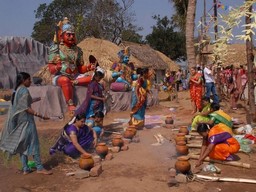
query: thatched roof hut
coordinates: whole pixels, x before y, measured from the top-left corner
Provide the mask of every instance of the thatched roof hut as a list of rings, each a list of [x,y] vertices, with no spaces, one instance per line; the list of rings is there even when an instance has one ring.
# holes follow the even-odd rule
[[[121,48],[115,44],[107,40],[100,39],[94,38],[86,38],[81,42],[77,45],[83,50],[83,53],[84,61],[87,62],[89,57],[89,55],[93,55],[97,60],[102,68],[106,69],[110,69],[110,68],[114,62],[119,60],[117,53],[121,50]],[[134,63],[136,68],[137,67],[145,65],[139,60],[132,55],[129,60]]]
[[[157,51],[152,48],[148,45],[135,43],[131,42],[124,41],[120,46],[120,47],[125,48],[123,47],[129,46],[131,51],[131,54],[136,58],[142,62],[143,62],[145,66],[149,66],[153,68],[153,69],[164,70],[169,69],[169,66],[171,62],[171,59],[170,59],[166,56],[169,60],[165,59],[164,58],[163,60],[164,56],[161,56],[160,52]],[[173,63],[173,67],[175,64],[176,63]]]
[[[162,52],[156,51],[156,52],[161,58],[164,62],[168,64],[170,70],[173,71],[178,71],[179,68],[180,70],[180,66],[164,54]]]
[[[246,65],[247,63],[246,49],[246,45],[244,44],[229,44],[231,45],[227,45],[227,53],[223,58],[220,65],[225,66],[233,65],[237,67],[237,66],[242,65]],[[209,47],[208,45],[208,53],[214,53],[213,52],[214,45],[210,45]],[[214,60],[214,56],[213,54],[209,54],[208,58],[209,58],[210,61],[212,61]],[[255,55],[255,51],[254,49],[254,53]]]

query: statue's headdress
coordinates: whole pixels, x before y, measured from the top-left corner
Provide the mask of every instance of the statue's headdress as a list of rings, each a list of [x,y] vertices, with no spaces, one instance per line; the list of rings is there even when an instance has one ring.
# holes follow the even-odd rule
[[[123,50],[121,50],[117,53],[119,58],[122,59],[123,59],[124,56],[126,56],[130,57],[130,47],[125,47],[125,49]]]
[[[75,31],[75,29],[73,25],[72,25],[67,17],[64,17],[63,21],[59,21],[58,25],[57,23],[55,34],[54,37],[54,41],[55,43],[59,43],[59,39],[61,34],[65,32],[69,32],[74,33]]]

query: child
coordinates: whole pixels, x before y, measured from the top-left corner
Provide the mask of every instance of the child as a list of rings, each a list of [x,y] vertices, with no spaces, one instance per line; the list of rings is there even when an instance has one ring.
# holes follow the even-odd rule
[[[97,111],[94,116],[91,117],[86,120],[85,124],[89,127],[93,129],[96,133],[98,138],[101,138],[102,137],[104,133],[103,124],[104,113],[101,111]]]

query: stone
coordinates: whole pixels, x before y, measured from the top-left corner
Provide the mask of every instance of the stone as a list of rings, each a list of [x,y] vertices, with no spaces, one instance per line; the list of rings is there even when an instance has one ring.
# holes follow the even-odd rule
[[[108,153],[105,157],[105,160],[112,160],[113,158],[113,154],[112,153]]]
[[[116,146],[114,147],[109,148],[110,151],[114,153],[118,153],[120,151],[120,147]]]
[[[76,179],[80,179],[87,178],[90,176],[90,172],[86,170],[79,170],[75,171],[75,174],[74,175]]]
[[[139,143],[140,142],[140,138],[138,137],[134,137],[132,140],[132,142],[137,143]]]
[[[178,185],[178,181],[174,178],[170,178],[167,182],[167,185],[170,187],[177,186]]]
[[[98,165],[101,164],[102,159],[101,158],[100,156],[97,155],[93,156],[94,164],[94,165]]]
[[[93,177],[97,177],[103,172],[102,165],[97,165],[93,167],[90,171],[89,175]]]
[[[177,173],[176,174],[176,169],[174,168],[170,168],[169,171],[169,176],[174,178],[175,177]]]
[[[125,145],[121,147],[121,151],[127,151],[129,149],[128,145]]]
[[[132,140],[131,139],[123,138],[124,144],[125,145],[126,145],[130,143],[131,143]]]
[[[179,174],[175,176],[175,180],[176,179],[178,183],[187,183],[187,179],[186,175],[183,174]]]

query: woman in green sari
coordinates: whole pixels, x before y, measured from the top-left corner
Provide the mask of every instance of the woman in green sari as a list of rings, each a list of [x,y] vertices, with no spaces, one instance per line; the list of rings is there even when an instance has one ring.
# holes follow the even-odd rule
[[[210,99],[211,98],[203,96],[205,97],[202,97],[202,106],[203,108],[201,112],[195,116],[193,117],[191,127],[191,131],[197,131],[197,126],[200,122],[205,121],[209,121],[210,119],[209,114],[212,112],[211,107]]]

